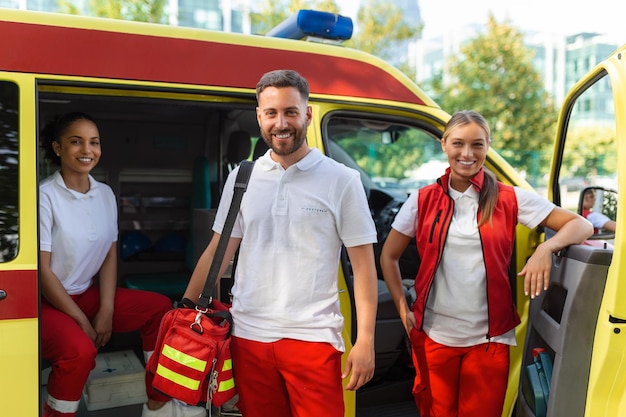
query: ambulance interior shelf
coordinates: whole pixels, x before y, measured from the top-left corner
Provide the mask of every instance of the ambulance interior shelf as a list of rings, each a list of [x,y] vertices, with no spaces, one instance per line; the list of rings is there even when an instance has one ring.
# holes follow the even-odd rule
[[[190,225],[191,170],[175,169],[122,169],[119,174],[120,201],[119,220],[122,259],[135,261],[184,260],[186,242]]]
[[[195,265],[192,254],[193,231],[192,226],[192,209],[201,208],[211,208],[215,184],[211,180],[211,167],[208,158],[203,155],[196,155],[193,159],[190,170],[154,168],[146,169],[123,170],[120,175],[120,196],[125,197],[140,195],[140,199],[131,199],[127,201],[150,202],[145,206],[140,206],[140,213],[134,205],[122,211],[121,225],[128,225],[125,221],[131,221],[133,226],[123,232],[122,240],[120,273],[127,287],[162,293],[174,300],[179,300],[188,284]],[[142,253],[138,259],[134,257],[138,256],[134,252]],[[127,242],[129,237],[136,241]]]

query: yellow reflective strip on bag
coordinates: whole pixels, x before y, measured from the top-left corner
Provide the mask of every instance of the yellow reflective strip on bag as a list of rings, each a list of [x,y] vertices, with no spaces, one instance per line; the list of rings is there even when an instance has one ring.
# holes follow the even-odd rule
[[[230,390],[234,388],[235,387],[235,383],[234,378],[233,378],[220,382],[218,388],[218,392],[222,392]]]
[[[207,365],[206,361],[196,358],[176,349],[169,345],[165,344],[164,343],[161,353],[166,357],[178,363],[198,371],[203,372],[205,371]]]
[[[156,374],[162,377],[179,385],[194,391],[198,389],[200,385],[200,381],[193,379],[177,373],[159,364],[156,370]]]
[[[232,369],[232,359],[227,359],[223,362],[222,371],[227,371]]]

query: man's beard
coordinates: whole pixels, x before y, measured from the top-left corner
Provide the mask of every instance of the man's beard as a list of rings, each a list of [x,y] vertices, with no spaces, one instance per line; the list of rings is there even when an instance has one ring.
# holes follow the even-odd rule
[[[272,150],[275,153],[280,156],[286,156],[290,155],[294,153],[303,145],[306,140],[306,135],[302,130],[297,130],[294,135],[294,141],[283,146],[277,146],[272,140],[272,133],[263,133],[262,138],[265,142]]]

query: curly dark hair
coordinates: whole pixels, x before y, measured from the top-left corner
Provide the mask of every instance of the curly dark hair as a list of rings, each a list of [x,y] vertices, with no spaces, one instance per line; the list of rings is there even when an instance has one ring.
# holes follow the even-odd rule
[[[48,160],[57,165],[60,165],[60,157],[55,152],[53,146],[53,142],[57,142],[60,143],[60,138],[68,127],[74,122],[78,120],[88,120],[97,125],[94,119],[86,113],[82,112],[72,112],[56,116],[54,119],[46,124],[40,134],[42,146],[45,152],[44,157]]]

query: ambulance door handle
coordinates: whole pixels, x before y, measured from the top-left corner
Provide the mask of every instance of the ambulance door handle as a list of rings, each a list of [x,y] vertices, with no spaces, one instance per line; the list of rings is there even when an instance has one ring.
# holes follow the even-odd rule
[[[1,300],[5,299],[7,295],[6,291],[0,289],[0,300]]]

